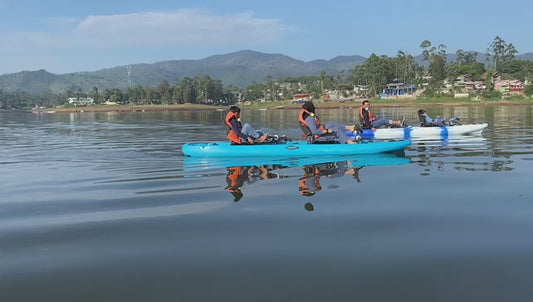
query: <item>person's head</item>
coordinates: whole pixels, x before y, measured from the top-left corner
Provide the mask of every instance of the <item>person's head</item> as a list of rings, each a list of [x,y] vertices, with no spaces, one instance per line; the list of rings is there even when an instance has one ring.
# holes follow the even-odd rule
[[[369,101],[368,100],[364,100],[362,103],[362,104],[365,108],[369,108]]]
[[[425,110],[421,109],[419,110],[418,111],[418,115],[420,116],[425,114]]]
[[[315,113],[315,107],[312,101],[307,101],[303,103],[302,108],[303,109],[304,109],[310,112]]]
[[[239,115],[241,110],[240,109],[238,106],[231,106],[229,110],[231,112],[236,113],[234,114]]]

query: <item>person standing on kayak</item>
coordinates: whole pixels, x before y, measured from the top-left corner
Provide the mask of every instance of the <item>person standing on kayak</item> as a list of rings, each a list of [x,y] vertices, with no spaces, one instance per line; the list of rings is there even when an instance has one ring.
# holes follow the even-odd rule
[[[240,108],[236,106],[232,106],[227,114],[225,119],[225,123],[227,127],[229,132],[227,137],[229,138],[232,143],[239,144],[246,143],[250,144],[254,144],[255,140],[260,143],[264,142],[268,138],[268,134],[261,131],[255,130],[250,124],[246,123],[243,125],[240,120]]]
[[[370,109],[370,105],[368,100],[363,100],[361,108],[360,106],[359,115],[362,122],[363,129],[371,129],[374,131],[379,127],[384,126],[388,127],[393,126],[398,127],[402,127],[403,123],[402,121],[389,120],[384,118],[378,119],[374,115]]]
[[[332,142],[336,141],[342,144],[359,144],[360,136],[356,135],[356,138],[353,140],[349,138],[345,131],[346,130],[353,132],[362,132],[360,128],[356,125],[349,126],[329,120],[325,125],[322,125],[315,113],[315,106],[311,101],[307,101],[302,106],[299,116],[299,122],[305,134],[314,138],[312,141],[321,140],[327,142],[330,140]]]

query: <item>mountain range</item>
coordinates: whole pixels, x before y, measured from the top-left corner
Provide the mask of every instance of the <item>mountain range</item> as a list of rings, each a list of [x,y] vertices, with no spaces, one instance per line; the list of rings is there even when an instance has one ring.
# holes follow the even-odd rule
[[[163,61],[150,64],[134,64],[89,72],[82,72],[59,74],[50,73],[45,70],[29,71],[0,75],[0,89],[7,91],[21,90],[36,94],[48,91],[55,93],[62,93],[68,90],[90,91],[94,87],[103,90],[109,88],[117,88],[124,90],[131,86],[138,85],[155,87],[165,78],[172,86],[183,77],[193,77],[208,74],[211,78],[221,80],[224,86],[230,85],[243,88],[254,82],[265,82],[268,76],[275,78],[319,75],[323,70],[329,75],[348,74],[358,65],[363,63],[367,58],[358,55],[348,56],[338,56],[330,60],[315,60],[306,62],[281,54],[269,54],[248,50],[244,50],[232,53],[212,56],[197,60],[175,60]],[[533,60],[533,52],[515,57],[522,60]],[[422,56],[415,56],[415,62],[423,64]],[[454,61],[454,54],[449,54],[448,62]],[[483,58],[482,53],[477,58]]]

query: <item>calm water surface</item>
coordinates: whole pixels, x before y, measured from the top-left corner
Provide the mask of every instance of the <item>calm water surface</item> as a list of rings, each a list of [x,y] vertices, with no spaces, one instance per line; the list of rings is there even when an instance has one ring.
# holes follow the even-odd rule
[[[305,160],[252,162],[237,168],[235,162],[185,160],[180,150],[184,142],[225,140],[222,111],[43,114],[0,114],[0,301],[532,301],[533,293],[533,105],[425,108],[431,115],[460,116],[464,123],[490,123],[481,135],[416,141],[401,154],[331,159],[321,165]],[[243,111],[243,120],[274,133],[285,133],[294,138],[301,136],[296,121],[297,111],[256,111]],[[353,109],[318,110],[323,120],[353,121],[357,115]],[[380,115],[414,121],[418,107],[375,110]]]

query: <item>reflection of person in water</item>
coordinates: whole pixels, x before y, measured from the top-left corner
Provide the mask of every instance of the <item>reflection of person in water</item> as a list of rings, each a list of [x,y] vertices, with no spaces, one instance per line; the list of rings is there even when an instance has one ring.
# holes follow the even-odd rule
[[[304,196],[313,196],[317,192],[321,190],[320,179],[319,175],[320,171],[312,165],[304,166],[304,176],[299,179],[299,189],[300,193]]]
[[[226,181],[228,185],[225,189],[231,193],[234,197],[234,202],[238,202],[243,196],[241,189],[245,182],[247,178],[247,173],[243,173],[244,167],[227,167],[228,173],[226,177]]]
[[[250,184],[255,182],[260,179],[267,179],[278,178],[279,175],[269,172],[273,170],[281,168],[284,166],[276,165],[272,165],[268,166],[245,166],[227,167],[228,173],[226,177],[227,186],[225,189],[231,193],[234,197],[234,202],[238,202],[243,196],[242,190],[241,189],[246,182]]]
[[[304,196],[313,196],[322,189],[320,182],[320,177],[336,178],[351,174],[357,182],[360,183],[358,172],[363,167],[351,167],[351,161],[341,161],[339,162],[334,162],[304,166],[304,176],[299,179],[299,192]],[[306,204],[306,210],[313,209],[315,208],[311,205]]]

